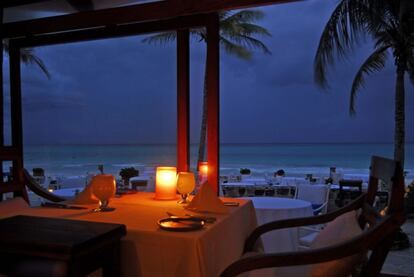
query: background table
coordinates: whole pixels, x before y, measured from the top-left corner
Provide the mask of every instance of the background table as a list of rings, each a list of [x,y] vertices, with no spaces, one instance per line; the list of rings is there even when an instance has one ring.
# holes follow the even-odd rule
[[[302,217],[313,216],[313,213],[311,203],[306,201],[293,199],[270,197],[250,197],[256,210],[256,214],[259,225],[273,221],[287,219]],[[298,233],[298,228],[290,228],[288,229],[283,229],[267,233],[262,236],[265,252],[272,253],[278,252],[293,251],[297,251]]]
[[[166,212],[184,215],[187,211],[176,200],[170,201],[155,201],[153,193],[140,192],[133,195],[126,195],[113,201],[109,204],[117,209],[113,212],[101,213],[92,213],[91,209],[96,206],[89,205],[87,210],[72,210],[38,207],[40,208],[26,208],[13,214],[55,217],[102,222],[126,224],[127,228],[127,235],[121,242],[121,253],[122,257],[121,268],[123,276],[218,276],[228,265],[241,257],[245,239],[257,225],[255,212],[251,201],[240,199],[232,199],[228,201],[238,201],[241,206],[230,208],[230,213],[226,215],[209,214],[218,218],[215,223],[206,225],[203,230],[188,232],[171,232],[160,230],[157,224],[158,219],[167,217]]]

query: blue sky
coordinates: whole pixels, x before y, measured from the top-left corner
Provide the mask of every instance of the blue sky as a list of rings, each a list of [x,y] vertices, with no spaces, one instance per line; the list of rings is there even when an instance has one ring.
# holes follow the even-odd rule
[[[338,63],[330,75],[330,91],[323,91],[316,86],[313,80],[313,59],[322,29],[337,1],[327,0],[316,0],[261,8],[265,13],[265,18],[257,23],[269,29],[273,37],[262,39],[271,51],[271,56],[256,51],[252,61],[242,61],[221,51],[221,139],[223,143],[282,143],[365,142],[392,142],[394,123],[394,92],[395,72],[391,59],[383,71],[368,78],[365,87],[360,93],[357,100],[357,115],[352,118],[348,112],[350,86],[356,70],[372,49],[369,41],[357,48],[347,61]],[[43,59],[53,77],[50,81],[34,66],[23,66],[23,88],[25,143],[35,144],[86,143],[174,143],[176,135],[176,81],[175,44],[161,46],[142,43],[143,36],[37,48],[35,53]],[[193,41],[191,47],[191,140],[197,143],[200,122],[205,52],[204,44]],[[406,118],[407,140],[414,142],[414,93],[412,84],[407,81],[406,102]]]

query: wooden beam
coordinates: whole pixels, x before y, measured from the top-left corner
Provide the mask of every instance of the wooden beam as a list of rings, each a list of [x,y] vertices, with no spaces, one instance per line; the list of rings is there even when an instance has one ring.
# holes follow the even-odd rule
[[[119,37],[133,36],[141,34],[165,31],[169,31],[186,28],[195,28],[205,26],[207,19],[207,15],[197,15],[157,21],[135,23],[126,25],[110,26],[92,29],[80,30],[54,34],[47,34],[25,38],[12,39],[13,41],[18,47],[25,48],[49,45],[95,40]]]
[[[72,14],[8,23],[4,24],[4,29],[3,38],[12,38],[58,32],[100,27],[110,25],[116,25],[147,21],[155,21],[182,16],[209,13],[225,10],[238,9],[266,5],[300,1],[304,0],[230,0],[226,1],[218,0],[200,0],[195,3],[193,0],[166,0],[142,4],[92,11],[86,11]]]
[[[44,2],[51,1],[53,0],[2,0],[0,4],[0,8],[1,7],[7,8],[12,7],[26,5],[34,4]]]
[[[189,101],[190,93],[189,85],[190,81],[190,61],[189,30],[187,29],[177,31],[177,168],[178,172],[185,171],[189,171],[190,152],[189,133],[189,113],[190,107]]]
[[[218,14],[211,14],[207,26],[207,73],[207,149],[208,173],[208,181],[218,195],[219,189],[219,172],[220,168],[219,157],[219,139],[220,135],[219,128],[219,112],[220,108],[219,103],[219,30],[219,19]]]

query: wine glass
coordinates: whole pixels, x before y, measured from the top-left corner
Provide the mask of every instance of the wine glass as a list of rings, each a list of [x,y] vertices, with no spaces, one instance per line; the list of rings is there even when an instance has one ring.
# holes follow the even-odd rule
[[[181,194],[181,198],[183,198],[177,203],[184,204],[189,203],[187,199],[189,194],[194,190],[195,186],[195,178],[193,173],[191,172],[179,172],[177,176],[177,181],[176,185],[177,191]]]
[[[99,207],[93,210],[95,212],[107,212],[115,210],[116,208],[108,207],[109,199],[115,195],[116,188],[116,184],[114,176],[109,174],[101,174],[93,177],[91,183],[92,193],[99,201]]]

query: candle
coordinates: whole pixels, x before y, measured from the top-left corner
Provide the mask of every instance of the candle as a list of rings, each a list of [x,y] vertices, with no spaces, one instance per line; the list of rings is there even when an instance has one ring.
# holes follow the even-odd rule
[[[160,200],[172,200],[177,198],[176,187],[176,171],[177,171],[176,167],[157,167],[156,170],[156,178],[155,195],[155,199]]]
[[[209,175],[208,174],[208,162],[200,162],[199,165],[199,170],[200,174],[204,175],[205,176]]]
[[[199,183],[201,183],[207,180],[208,172],[208,162],[204,161],[205,162],[199,162],[198,167],[199,174],[198,175],[198,179]]]

